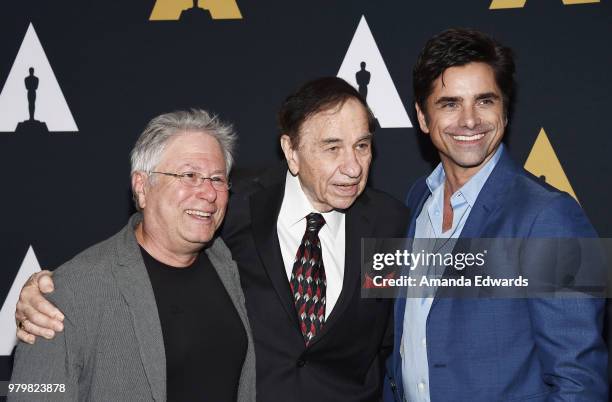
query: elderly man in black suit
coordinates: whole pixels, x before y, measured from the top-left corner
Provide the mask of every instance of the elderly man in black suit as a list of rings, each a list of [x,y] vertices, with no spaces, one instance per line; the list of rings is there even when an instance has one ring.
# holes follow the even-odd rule
[[[255,180],[237,185],[228,207],[230,212],[224,224],[222,234],[240,268],[241,278],[256,343],[258,400],[267,402],[306,401],[374,401],[380,399],[381,365],[392,343],[388,330],[391,323],[389,301],[360,298],[361,239],[371,237],[400,237],[404,235],[409,212],[402,204],[381,192],[366,188],[372,153],[374,118],[361,95],[343,80],[334,77],[319,79],[308,83],[286,99],[279,114],[280,142],[287,164]],[[301,264],[303,254],[310,254],[312,263]],[[308,244],[320,244],[320,249],[310,250]]]

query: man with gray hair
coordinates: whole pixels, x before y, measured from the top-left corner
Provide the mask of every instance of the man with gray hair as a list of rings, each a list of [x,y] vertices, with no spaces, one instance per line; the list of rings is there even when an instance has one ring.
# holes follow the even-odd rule
[[[41,339],[32,346],[20,343],[17,349],[11,383],[58,385],[44,390],[15,386],[8,400],[32,400],[33,396],[45,400],[163,400],[255,401],[255,365],[254,348],[236,265],[228,248],[215,234],[224,219],[230,184],[228,180],[235,137],[232,127],[223,123],[203,110],[190,110],[160,115],[152,120],[139,138],[131,154],[131,182],[134,199],[138,210],[123,229],[109,239],[91,247],[54,271],[55,291],[48,296],[64,315],[64,330],[51,340]],[[192,320],[196,315],[207,319]]]

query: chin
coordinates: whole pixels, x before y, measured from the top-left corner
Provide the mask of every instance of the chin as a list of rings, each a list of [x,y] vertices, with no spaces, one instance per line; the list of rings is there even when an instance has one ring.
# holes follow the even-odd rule
[[[476,155],[471,155],[467,156],[459,156],[455,158],[452,158],[453,163],[463,168],[471,168],[476,167],[482,164],[486,158],[486,156]]]
[[[351,199],[345,200],[339,200],[330,205],[332,205],[333,209],[338,210],[344,210],[349,208],[355,201],[356,197]]]
[[[457,165],[463,168],[467,168],[465,169],[477,167],[481,165],[483,161],[484,160],[479,160],[481,161],[460,161]]]
[[[207,233],[191,234],[193,235],[187,237],[188,241],[192,243],[203,244],[210,242],[213,238],[214,236],[214,232],[209,232],[211,233]]]

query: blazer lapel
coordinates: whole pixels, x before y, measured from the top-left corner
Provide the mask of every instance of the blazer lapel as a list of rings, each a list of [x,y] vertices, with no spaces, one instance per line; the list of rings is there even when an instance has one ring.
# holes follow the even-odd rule
[[[504,193],[510,187],[518,169],[516,165],[512,160],[505,149],[504,149],[497,164],[482,188],[479,194],[472,210],[461,233],[460,238],[479,238],[486,234],[487,225],[492,213],[502,205]]]
[[[344,277],[341,292],[337,301],[331,313],[325,323],[320,333],[309,346],[311,347],[323,338],[330,331],[346,309],[350,304],[355,292],[360,289],[361,279],[361,244],[362,238],[366,238],[372,235],[372,226],[367,213],[367,207],[369,203],[369,199],[366,193],[362,193],[346,213],[345,232],[345,250]]]
[[[428,187],[423,182],[423,191],[418,197],[418,202],[412,206],[410,202],[407,202],[411,212],[410,224],[407,235],[408,238],[414,238],[416,231],[416,221],[426,201],[431,194]],[[395,320],[394,323],[397,343],[401,340],[403,333],[403,325],[406,302],[406,292],[398,294],[394,308],[394,316]]]
[[[502,155],[481,190],[463,228],[453,252],[469,251],[471,239],[487,237],[487,228],[490,218],[497,209],[501,207],[504,193],[511,185],[517,171],[517,167],[508,154],[506,150],[503,150]],[[444,272],[443,277],[450,277],[463,274],[448,266]],[[434,300],[431,306],[435,305],[439,298],[445,291],[438,289]]]
[[[218,275],[235,308],[238,313],[248,335],[249,327],[247,318],[247,314],[245,306],[244,297],[241,298],[242,293],[240,288],[240,284],[238,270],[236,264],[233,260],[230,251],[220,238],[216,238],[210,246],[205,251],[210,261]]]
[[[142,361],[154,400],[159,401],[166,401],[166,362],[162,331],[153,290],[134,234],[134,227],[142,220],[142,216],[137,213],[132,216],[123,231],[123,235],[117,240],[116,251],[117,255],[116,264],[112,266],[112,271],[117,281],[118,286],[129,307],[132,316],[135,334],[137,339]]]
[[[289,283],[282,258],[276,226],[284,194],[284,181],[261,190],[252,195],[250,201],[251,217],[253,236],[259,256],[281,302],[290,318],[298,329],[298,323],[296,310],[291,296],[291,292]]]
[[[419,200],[419,201],[414,209],[409,209],[412,211],[419,211],[412,214],[408,231],[407,237],[412,238],[415,236],[416,230],[416,224],[417,218],[421,211],[426,201],[431,194],[428,187],[425,187],[426,191],[424,191],[422,195]]]

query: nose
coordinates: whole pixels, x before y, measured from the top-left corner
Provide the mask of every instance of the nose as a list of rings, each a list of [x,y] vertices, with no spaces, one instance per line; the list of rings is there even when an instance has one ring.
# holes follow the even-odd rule
[[[346,153],[340,167],[340,172],[345,175],[352,178],[357,178],[361,176],[363,170],[361,165],[357,157],[355,150],[351,150]]]
[[[460,120],[460,125],[469,129],[473,129],[475,127],[480,124],[480,118],[477,111],[472,107],[466,107],[462,109]]]
[[[196,196],[205,200],[211,203],[215,201],[217,197],[217,192],[212,185],[212,182],[209,180],[204,180],[202,184],[196,188]]]

